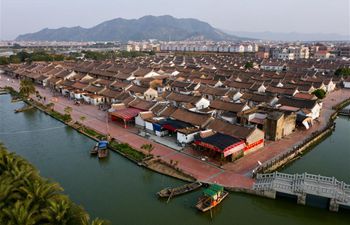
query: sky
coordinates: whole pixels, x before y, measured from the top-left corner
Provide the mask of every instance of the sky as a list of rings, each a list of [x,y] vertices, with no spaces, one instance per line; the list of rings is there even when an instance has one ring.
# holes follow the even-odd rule
[[[128,19],[138,18],[147,15],[170,15],[180,18],[194,18],[202,20],[217,28],[233,31],[240,31],[261,32],[265,31],[280,32],[325,33],[334,33],[350,36],[350,0],[174,0],[68,0],[0,0],[0,40],[12,40],[20,34],[35,32],[45,28],[70,27],[74,26],[91,27],[104,21],[120,17]]]

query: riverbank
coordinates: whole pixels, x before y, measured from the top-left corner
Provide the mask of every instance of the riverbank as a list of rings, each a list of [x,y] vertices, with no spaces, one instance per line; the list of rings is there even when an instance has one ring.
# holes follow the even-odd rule
[[[177,162],[176,167],[181,170],[184,174],[188,174],[198,180],[205,183],[219,183],[228,188],[241,189],[250,189],[255,181],[250,178],[252,170],[256,168],[258,161],[264,163],[273,158],[289,151],[297,144],[302,142],[312,135],[312,133],[325,127],[333,111],[332,107],[345,99],[350,97],[350,90],[338,90],[333,92],[325,99],[324,104],[319,121],[314,124],[308,131],[299,131],[295,132],[286,138],[276,142],[268,142],[263,149],[246,156],[233,163],[226,163],[221,167],[202,160],[186,151],[181,152],[172,149],[139,136],[134,128],[125,129],[114,123],[109,123],[109,132],[113,138],[122,143],[129,143],[132,148],[140,152],[145,152],[141,149],[141,145],[150,143],[155,147],[152,153],[155,157],[169,164],[172,162]],[[106,123],[106,113],[102,112],[95,107],[90,105],[75,106],[72,102],[65,98],[55,96],[55,111],[63,113],[65,107],[69,106],[73,108],[72,116],[73,120],[78,121],[81,116],[86,117],[86,121],[82,122],[84,126],[88,127],[102,134],[107,134]],[[53,97],[49,90],[37,87],[40,94],[50,101]],[[7,83],[15,88],[18,88],[18,82],[16,80]]]
[[[288,225],[322,225],[335,224],[344,225],[348,224],[350,214],[344,210],[336,214],[318,208],[297,206],[294,201],[284,200],[273,200],[257,197],[251,194],[232,193],[225,201],[213,210],[213,219],[207,214],[200,213],[193,207],[201,194],[200,190],[172,199],[168,204],[163,200],[159,200],[155,193],[166,187],[175,187],[183,185],[182,181],[153,172],[143,167],[139,167],[120,155],[111,152],[108,159],[100,161],[90,156],[87,150],[94,144],[93,140],[64,125],[58,121],[38,110],[29,111],[25,113],[17,114],[13,113],[14,109],[23,106],[23,102],[11,103],[10,95],[0,97],[0,109],[1,113],[0,128],[0,138],[11,149],[35,165],[43,176],[51,178],[60,183],[72,200],[86,209],[92,217],[100,217],[110,220],[112,224],[167,224],[171,225],[184,224],[231,225],[233,220],[236,225],[244,225],[258,222],[263,225],[282,223]],[[349,183],[349,172],[347,168],[349,156],[346,148],[349,144],[348,138],[344,138],[350,125],[350,120],[343,117],[337,120],[337,129],[330,138],[320,144],[312,151],[288,167],[295,168],[296,164],[298,169],[289,173],[300,173],[304,171],[329,175],[335,174]],[[328,158],[319,163],[318,154],[322,159]],[[339,139],[339,135],[342,135],[343,143]],[[331,150],[333,144],[340,143]],[[331,162],[337,165],[333,168]]]
[[[177,168],[174,164],[170,164],[160,159],[154,159],[152,155],[147,155],[143,152],[135,150],[127,143],[121,143],[113,139],[109,145],[109,149],[121,155],[136,164],[144,167],[158,173],[179,179],[185,181],[194,182],[196,179],[188,174],[184,173],[181,169]],[[22,100],[27,104],[38,109],[46,114],[70,127],[82,134],[96,141],[102,140],[107,138],[107,135],[100,133],[92,128],[83,125],[77,121],[73,121],[70,116],[65,115],[52,109],[52,104],[45,105],[40,102],[35,100],[32,98]],[[12,93],[13,96],[18,97],[17,92],[12,89],[7,89],[7,93]]]

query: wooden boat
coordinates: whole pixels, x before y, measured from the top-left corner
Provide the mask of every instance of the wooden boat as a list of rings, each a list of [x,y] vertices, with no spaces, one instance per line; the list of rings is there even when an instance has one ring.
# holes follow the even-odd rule
[[[205,212],[215,207],[219,204],[220,204],[222,200],[226,198],[228,196],[228,192],[226,192],[222,186],[215,184],[211,185],[206,189],[203,191],[203,196],[201,197],[196,205],[196,208],[201,211],[204,212]]]
[[[12,98],[11,103],[14,103],[22,101],[22,99],[20,98]]]
[[[201,187],[203,185],[199,182],[194,182],[192,183],[183,185],[183,186],[172,188],[167,188],[163,189],[157,193],[158,196],[163,198],[172,196],[171,197],[187,193],[195,190]]]
[[[15,110],[14,112],[17,113],[26,111],[35,108],[32,106],[26,106]]]
[[[109,153],[108,148],[104,149],[98,149],[98,158],[101,159],[106,158],[108,155],[108,151]]]
[[[104,158],[108,156],[108,141],[106,141],[102,140],[102,141],[97,142],[92,148],[90,151],[90,154],[93,155],[97,155],[100,159]]]
[[[90,154],[93,155],[97,155],[98,153],[98,144],[97,142],[95,146],[92,146],[94,147],[90,150]]]

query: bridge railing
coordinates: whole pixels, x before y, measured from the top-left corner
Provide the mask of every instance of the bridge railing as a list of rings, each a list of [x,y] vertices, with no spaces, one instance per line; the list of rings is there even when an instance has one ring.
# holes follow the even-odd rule
[[[272,173],[264,174],[257,174],[256,178],[257,180],[255,186],[256,188],[273,189],[279,189],[288,190],[296,192],[307,192],[318,193],[329,197],[333,197],[338,199],[342,199],[350,197],[350,185],[340,181],[333,177],[324,176],[305,173],[301,174],[289,174],[277,172]]]

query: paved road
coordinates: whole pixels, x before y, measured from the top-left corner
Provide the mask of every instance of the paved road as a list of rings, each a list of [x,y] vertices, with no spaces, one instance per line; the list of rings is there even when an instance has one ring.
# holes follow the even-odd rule
[[[296,132],[284,139],[276,142],[268,142],[263,149],[242,158],[233,163],[227,163],[220,168],[218,162],[203,161],[195,154],[191,154],[192,151],[188,150],[184,152],[180,152],[149,140],[137,135],[137,129],[133,128],[125,129],[114,122],[109,122],[107,127],[107,113],[97,109],[97,107],[89,105],[84,105],[76,106],[69,99],[62,97],[58,97],[54,107],[56,111],[64,113],[64,108],[68,106],[73,107],[72,116],[73,120],[81,122],[80,117],[82,116],[86,117],[83,123],[88,126],[102,133],[106,134],[108,128],[108,132],[114,138],[122,142],[126,142],[139,151],[143,151],[141,145],[147,143],[152,143],[155,147],[152,153],[166,161],[177,161],[180,169],[201,181],[210,182],[216,182],[228,187],[251,188],[254,181],[246,175],[257,166],[257,161],[264,162],[282,152],[293,146],[297,141],[301,141],[314,131],[325,125],[333,111],[330,107],[350,97],[350,90],[340,90],[330,94],[324,101],[324,108],[321,115],[320,121],[307,131],[302,131]],[[12,81],[3,76],[0,80],[0,86],[11,86],[18,90],[19,85],[17,80]],[[53,100],[51,92],[47,89],[36,87],[41,95],[46,97],[46,104]]]

